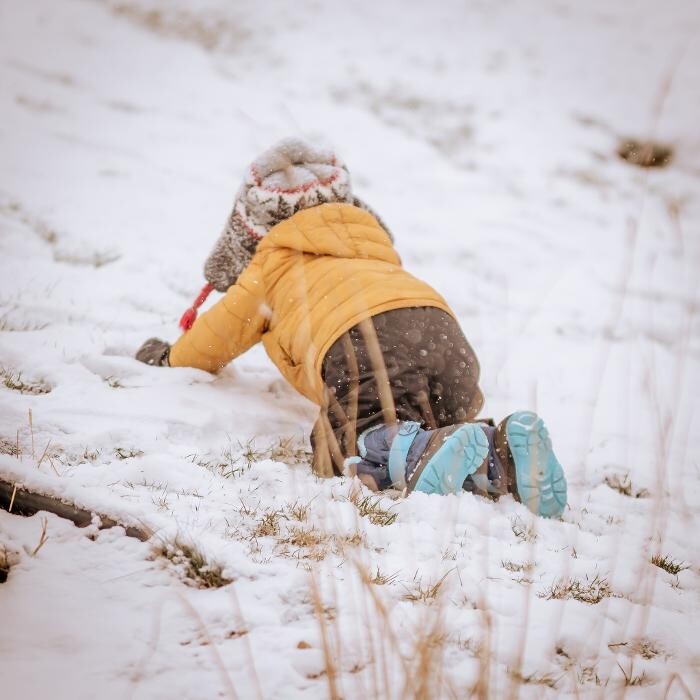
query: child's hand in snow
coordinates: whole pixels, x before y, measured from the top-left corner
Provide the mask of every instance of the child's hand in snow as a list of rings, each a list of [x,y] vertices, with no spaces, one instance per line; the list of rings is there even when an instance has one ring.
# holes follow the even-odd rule
[[[137,352],[135,356],[137,360],[149,365],[160,366],[169,366],[168,358],[170,350],[170,344],[157,338],[151,338],[145,341]]]

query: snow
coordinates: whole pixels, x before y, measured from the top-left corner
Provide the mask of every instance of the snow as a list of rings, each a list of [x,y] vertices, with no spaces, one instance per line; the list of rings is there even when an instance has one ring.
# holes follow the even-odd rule
[[[13,564],[0,591],[0,689],[7,698],[173,698],[420,697],[424,672],[423,697],[623,696],[678,698],[700,693],[700,561],[694,540],[700,521],[697,391],[700,373],[697,270],[700,262],[699,12],[693,2],[576,3],[571,0],[415,3],[225,2],[221,0],[39,0],[0,5],[0,365],[14,380],[48,385],[49,393],[21,393],[0,383],[0,475],[156,533],[151,544],[127,538],[121,530],[80,529],[49,514],[23,518],[0,511],[0,548]],[[397,517],[391,525],[373,524],[355,505],[369,494],[347,479],[316,480],[303,453],[316,409],[287,386],[258,346],[214,377],[196,370],[151,368],[132,360],[136,348],[150,335],[175,340],[178,319],[203,284],[201,267],[228,214],[245,165],[274,141],[291,133],[334,146],[349,165],[356,191],[388,221],[406,268],[434,285],[451,303],[480,359],[487,414],[499,419],[517,408],[534,408],[545,418],[569,480],[570,505],[561,522],[536,519],[509,497],[495,504],[470,495],[380,500]],[[176,536],[198,547],[234,583],[206,589],[187,584],[181,566],[154,552]],[[674,146],[671,166],[644,171],[614,155],[620,139],[649,137]],[[607,583],[611,595],[594,604],[545,596],[561,580]],[[654,553],[688,566],[674,575],[649,563]],[[608,486],[628,473],[631,497]],[[444,577],[435,599],[419,597]],[[381,586],[366,581],[378,572],[391,579]],[[260,535],[264,517],[278,528]],[[44,522],[48,539],[37,551]]]

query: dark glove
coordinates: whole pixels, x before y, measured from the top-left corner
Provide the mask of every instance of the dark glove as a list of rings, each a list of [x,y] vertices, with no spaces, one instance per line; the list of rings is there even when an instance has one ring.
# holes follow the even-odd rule
[[[156,366],[169,366],[169,360],[170,344],[157,338],[151,338],[145,341],[137,352],[135,356],[137,360],[146,364]]]

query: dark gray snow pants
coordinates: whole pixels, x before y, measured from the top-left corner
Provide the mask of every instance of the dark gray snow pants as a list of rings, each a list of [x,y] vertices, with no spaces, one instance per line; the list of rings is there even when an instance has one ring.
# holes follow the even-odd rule
[[[476,356],[458,324],[449,314],[435,307],[411,307],[388,311],[361,322],[337,339],[325,356],[322,374],[326,388],[325,402],[313,431],[314,469],[318,474],[327,476],[341,473],[343,459],[356,454],[356,437],[367,428],[380,423],[390,424],[398,420],[419,421],[425,428],[432,429],[474,420],[483,405],[483,396],[478,386],[479,366]]]

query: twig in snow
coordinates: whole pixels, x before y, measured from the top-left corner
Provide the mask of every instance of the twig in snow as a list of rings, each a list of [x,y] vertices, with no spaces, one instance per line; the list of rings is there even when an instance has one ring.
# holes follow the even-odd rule
[[[31,553],[31,556],[34,557],[44,545],[48,541],[49,537],[47,533],[48,522],[46,517],[42,517],[42,528],[38,544]]]

